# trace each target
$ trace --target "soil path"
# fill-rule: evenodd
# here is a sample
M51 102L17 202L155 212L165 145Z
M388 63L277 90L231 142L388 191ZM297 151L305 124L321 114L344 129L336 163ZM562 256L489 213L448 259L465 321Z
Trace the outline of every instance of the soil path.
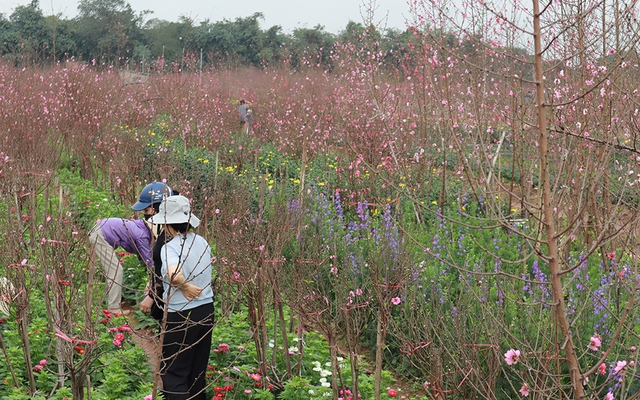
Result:
M163 388L159 373L159 369L161 356L161 345L158 333L152 329L142 329L136 330L137 322L133 314L131 314L128 318L130 326L132 327L134 333L133 333L132 337L137 346L141 346L147 355L148 355L155 379L156 387L159 389Z

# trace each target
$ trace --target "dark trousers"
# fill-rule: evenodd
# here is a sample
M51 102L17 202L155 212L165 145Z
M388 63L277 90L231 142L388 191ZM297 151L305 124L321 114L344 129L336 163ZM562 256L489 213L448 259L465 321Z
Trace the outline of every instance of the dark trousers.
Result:
M165 400L184 400L188 399L205 400L205 375L211 348L211 339L214 320L214 305L210 303L192 309L179 312L169 312L167 316L166 329L162 347L162 354L161 373L163 384L163 392Z

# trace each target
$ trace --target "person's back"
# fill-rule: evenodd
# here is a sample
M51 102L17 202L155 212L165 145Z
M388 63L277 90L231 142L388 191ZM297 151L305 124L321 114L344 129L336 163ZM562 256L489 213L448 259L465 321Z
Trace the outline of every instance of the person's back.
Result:
M190 201L186 197L178 195L166 198L161 204L158 213L151 218L152 224L161 224L165 226L166 234L173 238L161 248L162 268L166 312L164 322L164 335L162 339L162 358L161 375L163 383L163 395L166 400L206 400L205 373L209 360L214 322L213 291L211 285L212 271L210 246L203 237L190 231L198 227L201 221L191 212Z
M239 105L237 108L238 112L239 119L241 124L245 124L247 121L247 112L249 108L248 104L246 104L245 100L240 100Z
M211 285L212 268L211 265L211 250L209 245L203 237L192 232L175 237L165 245L162 251L163 263L163 280L165 295L165 301L168 305L170 312L193 308L213 301L213 291ZM169 285L170 278L167 274L166 269L166 265L179 264L185 279L192 284L203 289L198 299L188 300L181 291L173 288Z
M150 228L146 226L144 220L130 220L114 217L116 218L109 218L99 221L98 224L107 242L113 249L121 247L128 252L135 254L149 266L151 258L150 253L151 233Z
M99 259L106 280L105 285L108 307L111 312L126 314L121 308L123 270L119 258L115 251L119 246L127 251L136 255L151 269L153 265L151 251L151 230L144 220L130 220L119 218L108 218L98 222L89 232L90 256L92 260Z

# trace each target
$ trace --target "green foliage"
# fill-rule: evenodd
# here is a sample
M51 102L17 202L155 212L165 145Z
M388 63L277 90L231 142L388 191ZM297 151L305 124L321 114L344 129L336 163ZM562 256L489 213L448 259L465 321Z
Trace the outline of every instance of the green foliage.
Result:
M142 397L151 392L152 386L149 379L151 371L148 359L141 348L136 346L127 346L112 353L107 353L99 359L99 365L103 366L102 368L103 373L99 375L97 384L100 386L99 395L104 399L114 399L125 398L131 395L132 389L140 393L144 393Z
M311 385L309 379L304 378L300 377L294 377L285 384L284 390L280 394L279 398L283 400L305 400L311 398L315 395L315 391Z
M29 4L17 6L9 17L10 23L5 27L9 28L0 33L0 39L3 39L3 53L12 55L15 59L16 64L30 65L44 63L45 59L51 56L51 51L53 43L52 32L47 25L47 22L39 5L39 0L32 0Z
M77 174L65 169L58 170L56 175L59 184L68 197L68 206L74 220L87 231L100 219L119 216L123 218L128 210L120 201L116 201L115 194L102 189L98 188L89 181L82 178Z
M133 344L130 329L122 316L104 320L94 349L101 354L94 364L90 374L92 391L92 398L108 400L127 398L136 393L141 399L152 391L151 368L148 357L142 348ZM44 305L42 299L35 293L31 301L32 316L29 325L29 337L32 363L41 370L35 372L37 393L50 393L56 385L57 377L56 341L61 341L47 327L47 321L44 316ZM28 399L24 391L28 381L25 361L21 349L16 320L9 319L6 323L0 323L0 333L7 349L7 356L19 381L19 387L15 389L11 387L13 383L8 364L4 362L0 363L0 398ZM70 396L71 388L66 387L56 387L53 399L62 399ZM74 349L74 361L79 362L89 353L77 351L85 345L77 345ZM121 345L114 344L114 339L118 334L122 334L123 340ZM77 334L82 335L85 331L79 326Z
M129 4L123 0L81 0L78 5L79 14L77 18L79 50L88 59L94 59L100 63L113 63L120 64L118 57L132 58L136 39L140 38L140 24L143 17L137 16Z
M144 295L144 290L147 284L149 277L146 265L135 255L129 254L128 253L122 257L123 281L122 295L124 299L132 304L137 304Z

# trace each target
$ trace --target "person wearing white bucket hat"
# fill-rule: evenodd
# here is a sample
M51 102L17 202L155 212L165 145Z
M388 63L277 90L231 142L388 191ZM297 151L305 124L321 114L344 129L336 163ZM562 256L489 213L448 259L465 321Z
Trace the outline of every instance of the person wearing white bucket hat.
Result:
M163 337L161 374L163 385L163 392L165 400L205 399L205 374L211 347L211 338L214 321L213 292L211 285L212 274L211 257L211 249L207 241L201 236L191 232L191 228L197 228L201 222L191 211L189 199L180 195L167 197L161 204L158 213L151 218L152 224L164 224L167 235L173 238L162 247L161 256L164 291L163 298L166 309L165 333Z

